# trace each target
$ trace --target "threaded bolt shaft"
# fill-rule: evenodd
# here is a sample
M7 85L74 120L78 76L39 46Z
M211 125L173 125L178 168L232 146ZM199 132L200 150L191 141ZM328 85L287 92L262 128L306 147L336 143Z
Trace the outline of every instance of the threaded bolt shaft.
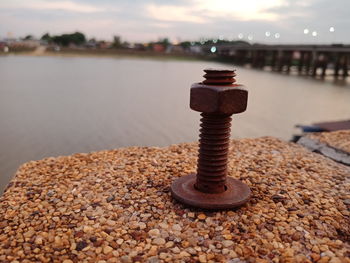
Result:
M202 113L199 145L199 151L197 169L197 178L195 186L199 191L211 193L220 193L225 191L226 178L227 174L227 167L229 144L231 120L231 117L226 115L215 115Z

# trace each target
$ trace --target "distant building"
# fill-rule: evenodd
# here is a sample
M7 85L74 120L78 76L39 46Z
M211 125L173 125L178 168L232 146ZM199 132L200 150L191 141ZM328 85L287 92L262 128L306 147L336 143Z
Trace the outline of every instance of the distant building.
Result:
M90 40L86 42L85 46L88 48L90 48L94 49L98 47L98 45L97 41L93 40L95 39L90 39Z
M191 46L189 47L190 53L196 54L200 54L203 53L203 50L201 46L197 45L193 46Z
M40 41L38 40L29 39L27 40L20 40L13 38L6 38L0 41L0 50L4 51L4 53L6 49L7 51L20 50L25 50L34 49L39 46L40 46Z
M40 40L37 40L32 39L28 40L23 40L19 42L23 47L31 48L35 48L39 46L40 46Z
M112 44L113 44L112 42L104 41L100 41L97 43L97 47L101 49L106 49L111 48Z
M144 44L140 43L136 43L132 45L131 48L133 48L133 49L142 51L146 50L146 48Z
M164 45L160 44L153 44L153 48L152 46L153 51L158 52L164 52L165 50L165 49Z
M169 45L167 49L167 53L184 53L185 51L185 49L180 45Z

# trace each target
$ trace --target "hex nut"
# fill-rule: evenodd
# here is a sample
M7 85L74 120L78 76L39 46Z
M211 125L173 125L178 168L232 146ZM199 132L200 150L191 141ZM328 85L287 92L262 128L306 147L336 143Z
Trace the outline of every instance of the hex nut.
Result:
M207 85L200 83L196 83L191 86L190 97L190 108L196 111L206 113L231 115L232 114L244 112L247 108L248 92L242 85L220 86L215 86Z

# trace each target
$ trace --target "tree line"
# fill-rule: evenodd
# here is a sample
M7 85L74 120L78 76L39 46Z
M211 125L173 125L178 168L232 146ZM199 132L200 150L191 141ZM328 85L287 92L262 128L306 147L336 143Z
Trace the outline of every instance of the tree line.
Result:
M51 35L48 33L46 33L39 39L50 44L53 44L65 47L70 45L81 46L85 45L88 46L95 46L99 44L103 44L107 41L97 41L94 38L87 40L86 36L82 33L77 31L77 32L65 34L57 35ZM187 50L191 45L201 45L205 43L211 43L214 45L226 43L239 43L249 45L249 43L241 40L235 41L227 40L211 39L207 39L204 41L196 41L192 42L188 41L183 41L176 44ZM144 49L148 49L152 50L155 45L161 45L166 49L173 44L166 38L162 38L157 41L152 41L145 44L141 43L137 43L134 45L143 46ZM112 42L110 42L110 48L122 49L130 47L130 43L126 41L122 41L121 36L114 36ZM21 39L25 40L32 40L35 38L31 35L27 35L27 36Z
M84 34L80 32L74 32L76 33L58 35L52 36L48 33L44 34L40 39L49 43L53 43L62 46L69 46L70 44L79 45L86 43L86 38Z

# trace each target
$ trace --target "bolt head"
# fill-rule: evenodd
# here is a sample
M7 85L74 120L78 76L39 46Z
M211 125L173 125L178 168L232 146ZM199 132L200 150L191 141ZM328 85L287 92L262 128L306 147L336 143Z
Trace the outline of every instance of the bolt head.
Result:
M196 111L206 113L229 115L243 112L247 109L248 91L241 85L233 84L229 86L218 86L206 85L201 83L197 83L192 85L191 89L190 98L190 108Z

